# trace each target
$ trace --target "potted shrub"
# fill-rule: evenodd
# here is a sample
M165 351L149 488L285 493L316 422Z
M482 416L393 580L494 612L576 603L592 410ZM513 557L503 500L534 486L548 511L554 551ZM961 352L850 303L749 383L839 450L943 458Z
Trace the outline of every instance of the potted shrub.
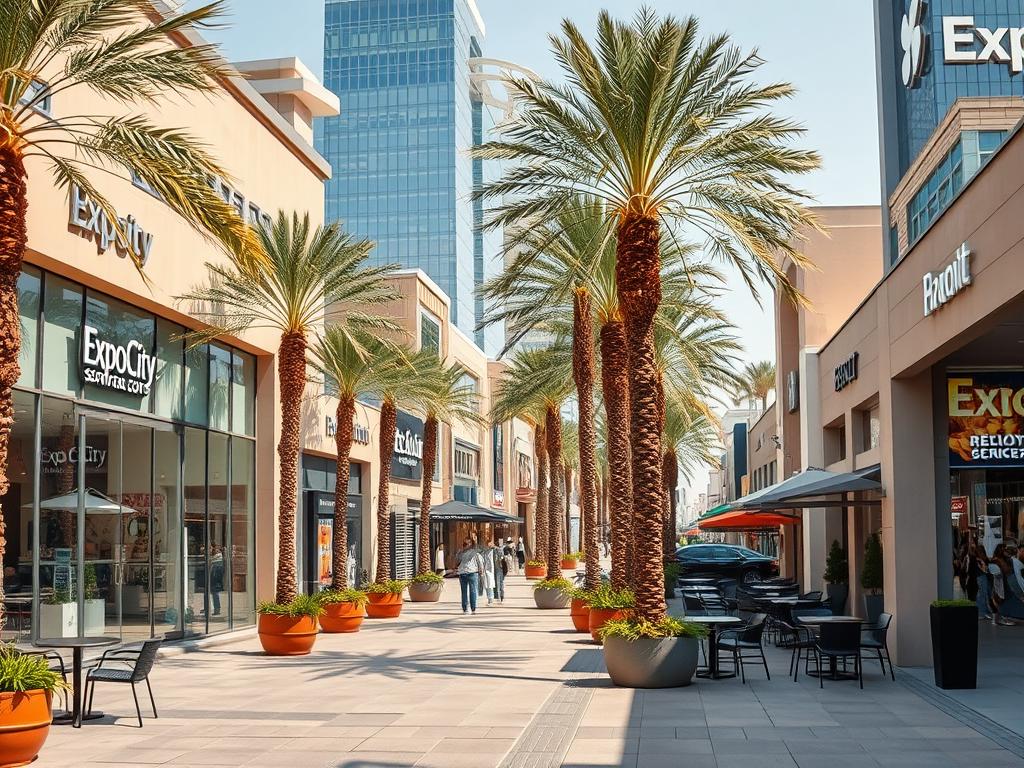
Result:
M105 631L105 617L106 601L99 594L95 565L87 564L84 570L85 614L85 623L84 632L85 636L102 636Z
M676 598L675 591L678 585L678 580L683 572L683 566L679 561L666 562L664 567L665 581L665 596L667 600Z
M350 633L359 631L365 615L364 609L368 601L367 592L351 589L336 591L329 590L321 592L317 595L324 611L319 620L320 625L325 633Z
M264 650L268 655L281 656L309 655L315 641L318 631L318 619L324 609L318 596L299 594L292 602L287 604L263 602L257 606L259 639Z
M40 625L39 634L40 638L54 638L73 637L77 635L77 603L73 601L71 594L68 589L56 589L41 602L39 617Z
M562 570L576 570L578 566L579 561L584 559L584 553L580 551L576 552L566 553L561 555L561 562L560 566Z
M130 567L126 583L121 586L121 598L122 614L132 616L145 616L148 612L148 607L145 602L145 598L148 588L148 577L143 569Z
M545 561L534 560L526 562L525 569L525 577L532 580L543 579L547 577L547 567Z
M936 686L943 689L975 689L977 685L978 645L978 606L972 601L962 600L937 600L930 604L930 620L934 673Z
M592 593L590 601L589 625L588 627L594 641L600 642L599 630L610 620L618 620L631 617L635 602L633 593L629 589L615 590L608 584L603 584Z
M408 582L397 580L390 580L379 583L372 583L364 585L363 589L368 593L368 603L366 607L366 613L369 618L397 618L401 613L403 602L403 594Z
M827 585L826 590L831 602L832 613L837 615L842 614L846 605L848 594L849 566L845 549L841 548L837 540L833 540L826 562L826 569L823 577Z
M560 576L552 578L547 578L537 582L534 587L534 598L536 606L540 609L554 609L569 608L571 603L570 594L573 588L569 581Z
M866 541L862 573L860 579L861 585L865 592L863 597L865 608L866 621L873 624L877 623L881 614L884 610L884 596L881 591L883 587L883 558L879 534L871 534Z
M59 674L49 669L47 660L39 656L21 654L11 645L0 644L0 768L29 765L36 758L47 737L52 719L52 700L54 692L62 692L70 688Z
M606 622L598 632L604 644L604 660L611 679L618 686L637 688L656 688L679 687L689 685L697 668L700 639L708 633L703 625L668 617L658 622L651 622L641 618L627 617Z
M593 593L584 589L574 589L569 592L570 600L570 616L576 632L589 632L589 616L590 610L589 601Z
M444 579L441 575L431 571L416 576L409 582L408 589L410 600L414 602L438 602L444 589Z

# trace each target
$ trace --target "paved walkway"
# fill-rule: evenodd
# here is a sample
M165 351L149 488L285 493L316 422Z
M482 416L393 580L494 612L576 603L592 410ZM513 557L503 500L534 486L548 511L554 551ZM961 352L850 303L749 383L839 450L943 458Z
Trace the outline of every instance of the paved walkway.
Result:
M864 691L851 682L833 683L819 691L816 679L794 683L786 678L787 654L772 652L773 681L752 667L747 686L738 680L700 681L690 688L664 691L615 689L602 672L601 651L584 635L573 633L566 612L537 612L525 581L513 578L505 605L480 608L476 616L463 616L457 602L457 584L449 581L443 603L407 604L399 620L365 622L358 635L321 635L312 656L280 660L263 656L254 637L221 647L160 658L152 678L161 717L137 728L129 689L116 686L98 688L96 705L114 716L86 724L80 731L54 726L37 768L187 765L378 768L416 766L426 768L582 768L586 766L719 768L889 766L1023 766L1024 760L880 674L877 664L869 667Z

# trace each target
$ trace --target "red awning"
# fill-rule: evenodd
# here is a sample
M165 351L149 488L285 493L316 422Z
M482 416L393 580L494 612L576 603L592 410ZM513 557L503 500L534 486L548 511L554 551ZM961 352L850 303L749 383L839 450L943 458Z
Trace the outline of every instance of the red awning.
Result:
M683 535L688 536L696 536L700 534L700 529L695 527L690 529L686 531Z
M786 515L775 512L755 512L736 510L717 515L699 523L700 530L729 531L747 531L776 528L783 525L792 525L802 522L800 517Z

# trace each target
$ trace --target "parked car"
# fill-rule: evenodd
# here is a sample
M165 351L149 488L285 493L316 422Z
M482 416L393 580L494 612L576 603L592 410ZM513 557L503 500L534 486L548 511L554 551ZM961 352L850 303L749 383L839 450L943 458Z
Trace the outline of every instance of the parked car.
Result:
M778 560L745 547L725 544L694 544L677 548L676 555L683 569L683 575L715 575L725 578L733 578L745 583L753 583L779 574Z

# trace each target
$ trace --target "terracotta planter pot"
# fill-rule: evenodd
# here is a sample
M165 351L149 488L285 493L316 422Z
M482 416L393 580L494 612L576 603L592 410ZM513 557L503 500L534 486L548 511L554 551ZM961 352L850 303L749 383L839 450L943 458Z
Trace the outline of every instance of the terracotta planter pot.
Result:
M332 603L324 605L325 614L320 617L319 623L325 633L350 633L359 631L365 615L363 607L353 603Z
M396 618L400 615L403 604L403 598L402 593L369 593L369 602L366 607L366 613L369 618Z
M538 580L546 578L547 572L547 566L532 566L527 564L525 567L525 575L527 579Z
M0 768L10 768L27 765L35 759L47 738L52 718L52 695L49 691L34 690L21 693L0 693Z
M583 600L575 598L571 600L570 613L573 624L577 632L585 632L589 631L589 620L590 606Z
M620 609L595 609L591 608L589 615L589 630L595 642L601 642L597 630L604 626L607 621L614 619L621 619L626 617L627 612Z
M570 608L571 599L560 589L554 588L538 588L533 591L535 603L539 609L559 609Z
M444 583L427 583L411 582L408 588L409 597L412 602L438 602L444 589Z
M574 559L562 559L560 566L562 570L576 570L578 566L578 561Z
M266 614L261 614L258 618L258 633L261 644L266 654L274 656L288 656L309 655L318 634L318 618L308 616L294 617Z
M690 686L697 667L699 643L695 638L684 637L674 638L643 638L630 642L620 637L610 637L604 646L604 660L611 679L618 686L637 688L658 688Z

